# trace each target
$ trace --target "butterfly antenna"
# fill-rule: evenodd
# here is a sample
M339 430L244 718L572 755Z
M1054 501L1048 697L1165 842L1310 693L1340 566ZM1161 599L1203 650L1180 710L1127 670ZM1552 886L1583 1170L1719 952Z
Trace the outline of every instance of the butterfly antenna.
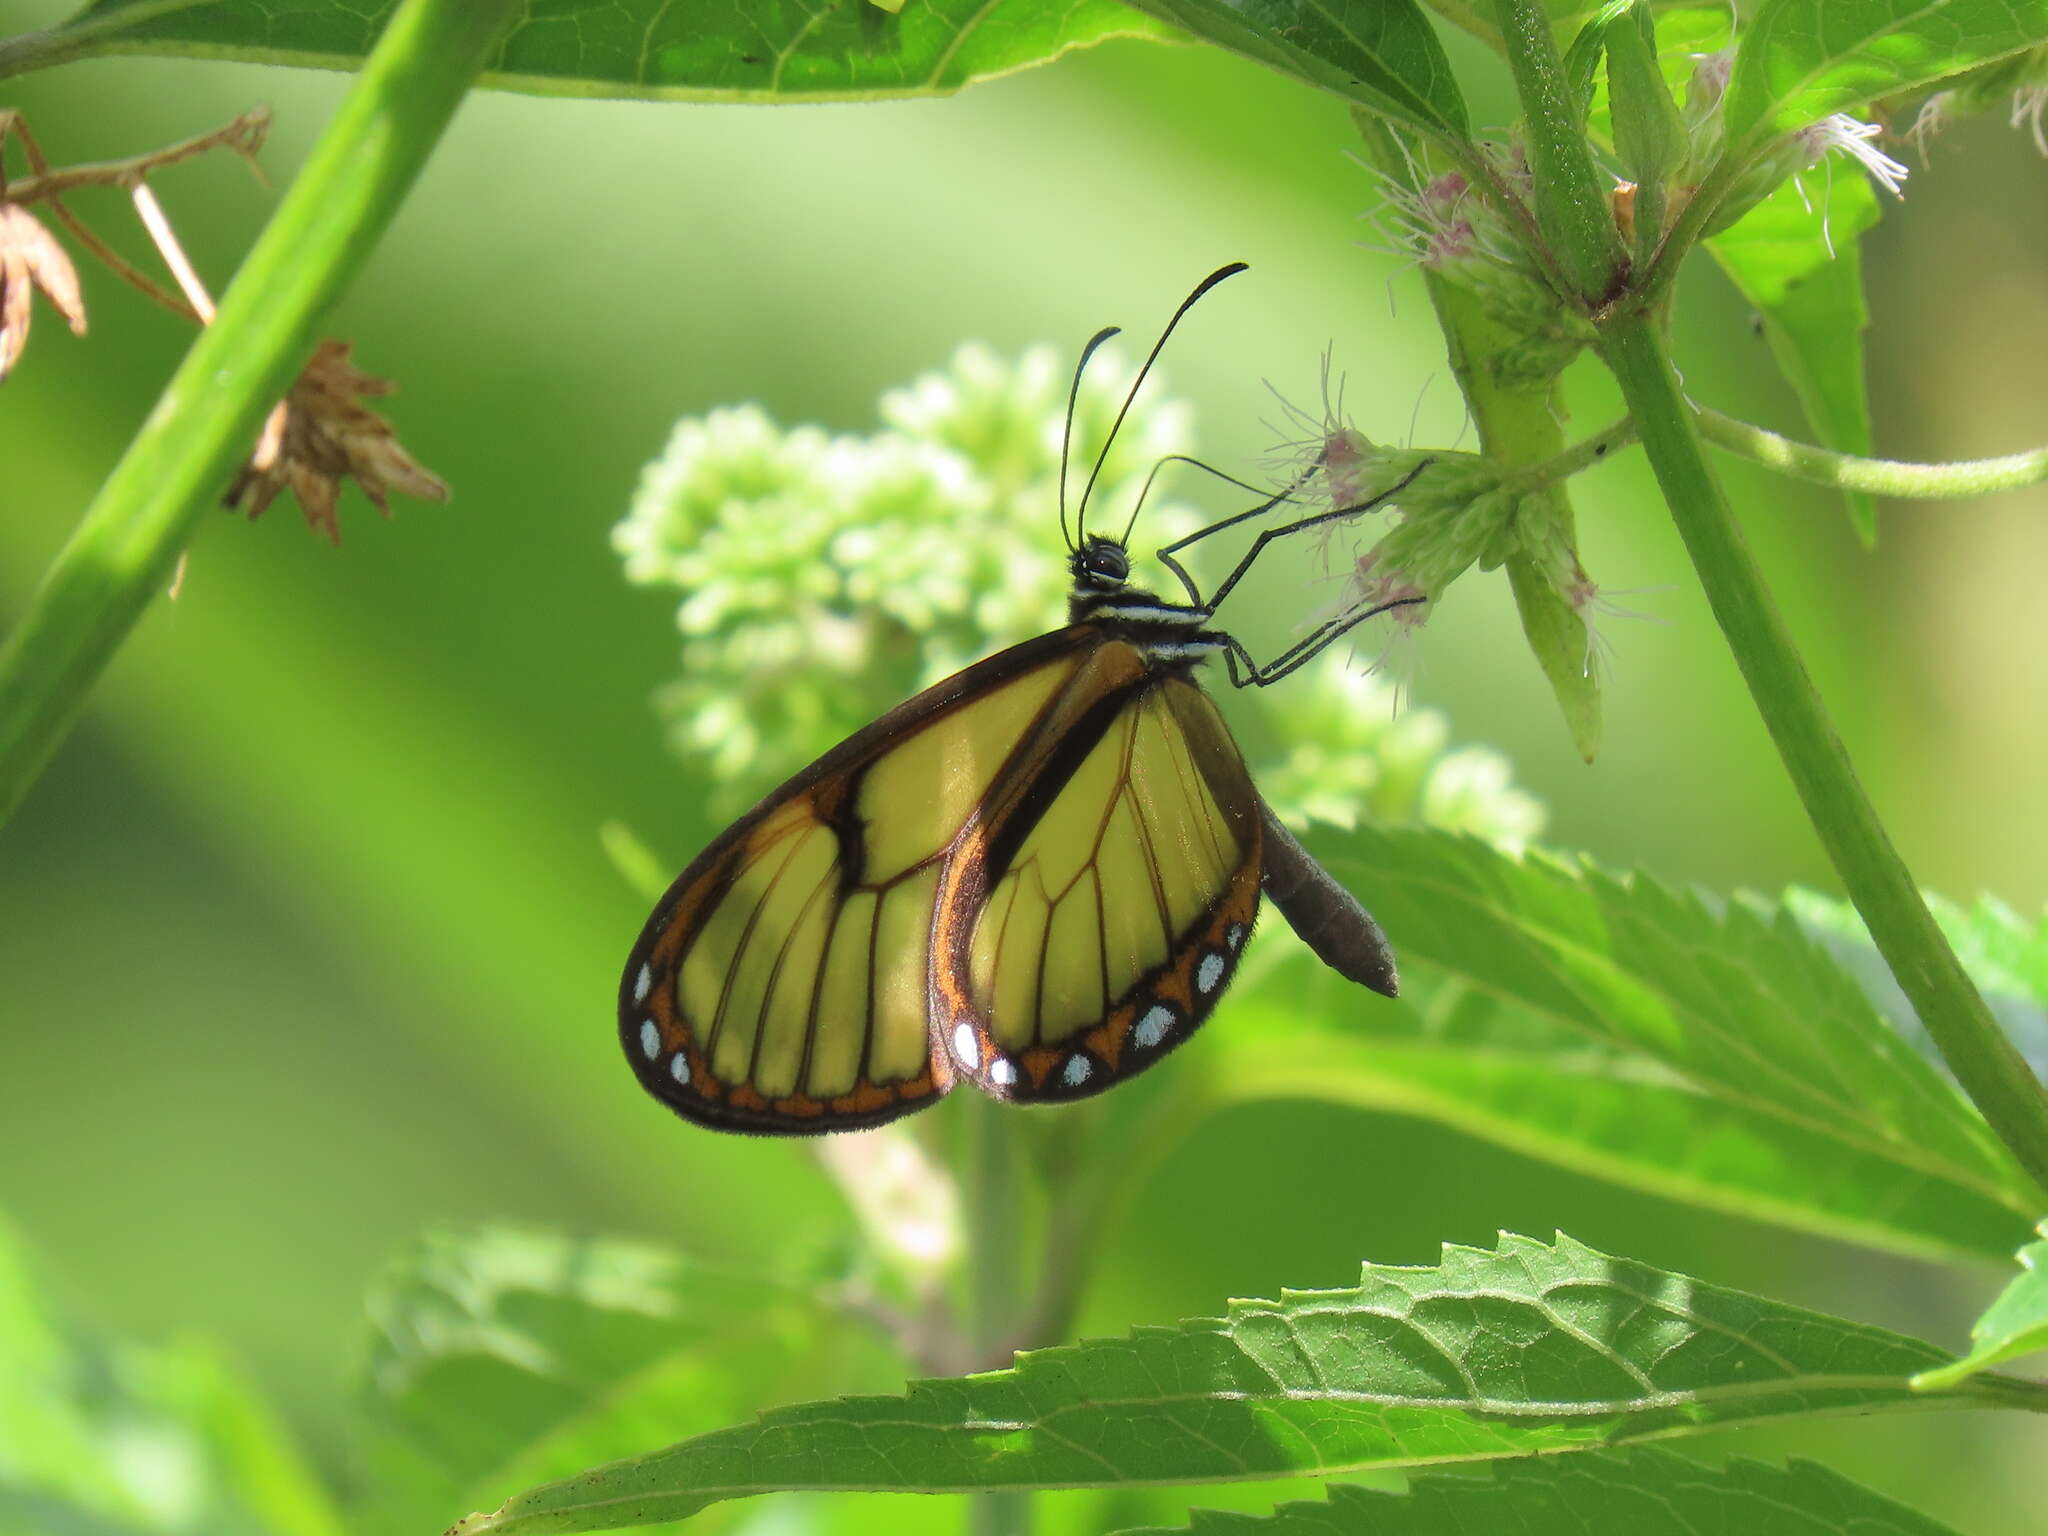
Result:
M1140 370L1113 423L1082 492L1076 514L1077 535L1084 525L1087 502L1101 473L1114 440L1152 367L1180 321L1192 306L1222 281L1248 268L1248 263L1234 262L1219 269L1203 279L1180 305L1169 320Z
M1080 384L1086 368L1094 353L1107 341L1121 332L1121 327L1111 326L1098 331L1085 345L1078 361L1072 380L1063 433L1059 477L1059 511L1061 531L1070 553L1079 547L1077 537L1069 534L1066 507L1067 470Z

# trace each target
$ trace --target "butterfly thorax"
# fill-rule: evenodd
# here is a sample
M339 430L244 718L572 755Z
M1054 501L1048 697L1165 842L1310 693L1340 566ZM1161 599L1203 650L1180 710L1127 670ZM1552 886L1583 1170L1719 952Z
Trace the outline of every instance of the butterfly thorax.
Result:
M1144 653L1152 661L1181 668L1228 647L1228 638L1206 628L1212 613L1205 607L1172 603L1130 582L1128 552L1118 540L1088 535L1069 558L1073 585L1069 598L1069 623L1095 623Z

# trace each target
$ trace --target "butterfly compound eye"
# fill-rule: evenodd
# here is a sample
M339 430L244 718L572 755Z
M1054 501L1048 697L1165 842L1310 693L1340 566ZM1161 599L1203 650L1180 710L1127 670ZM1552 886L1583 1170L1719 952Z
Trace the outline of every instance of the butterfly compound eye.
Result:
M1083 553L1083 565L1088 574L1107 581L1121 583L1129 577L1129 563L1125 551L1114 543L1105 540L1091 543Z

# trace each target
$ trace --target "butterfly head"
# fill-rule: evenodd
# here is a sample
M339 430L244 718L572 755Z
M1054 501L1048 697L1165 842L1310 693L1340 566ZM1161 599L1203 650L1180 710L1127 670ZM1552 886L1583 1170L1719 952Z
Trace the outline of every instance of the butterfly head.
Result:
M1098 535L1088 535L1070 555L1070 571L1076 596L1120 591L1128 585L1131 565L1125 547L1116 540Z

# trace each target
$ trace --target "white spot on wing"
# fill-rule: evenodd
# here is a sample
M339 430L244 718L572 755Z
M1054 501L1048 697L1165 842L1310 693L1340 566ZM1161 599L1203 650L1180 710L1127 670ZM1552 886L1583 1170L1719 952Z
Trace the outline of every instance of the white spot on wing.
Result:
M644 962L640 967L635 981L633 997L636 1005L644 1001L650 992L653 980L650 967Z
M1148 1049L1158 1046L1174 1022L1174 1013L1164 1005L1154 1005L1139 1021L1133 1030L1133 1041L1139 1048Z
M988 1075L990 1082L1000 1087L1009 1087L1015 1083L1017 1076L1015 1065L1009 1058L998 1056L990 1064Z
M1226 934L1226 945L1234 953L1242 943L1245 936L1245 926L1239 922L1230 926Z
M1220 953L1212 952L1203 956L1198 966L1196 974L1196 984L1199 991L1205 994L1214 992L1223 977L1226 967L1225 959Z
M980 1051L978 1039L971 1024L964 1020L956 1025L953 1036L953 1049L958 1060L970 1071L977 1069L980 1061Z
M640 1030L640 1042L643 1053L650 1061L659 1056L662 1042L659 1028L652 1019L643 1020Z
M1084 1056L1077 1053L1069 1057L1061 1073L1061 1080L1067 1087L1077 1087L1085 1083L1092 1073L1092 1063Z
M680 1085L687 1085L691 1080L691 1069L685 1053L679 1050L672 1058L670 1069L673 1079Z

